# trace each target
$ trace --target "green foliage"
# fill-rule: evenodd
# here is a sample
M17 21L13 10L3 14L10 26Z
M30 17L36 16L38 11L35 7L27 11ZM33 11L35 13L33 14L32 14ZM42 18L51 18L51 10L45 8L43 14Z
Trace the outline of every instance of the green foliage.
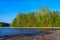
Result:
M42 6L38 11L39 12L34 13L36 12L32 12L25 14L27 13L23 14L25 13L19 13L15 19L13 21L11 25L13 27L53 27L58 26L59 28L60 24L60 16L58 12L54 11L49 11L48 7L47 6L45 10ZM2 25L1 23L0 25Z
M16 27L17 26L16 23L17 22L16 17L10 26Z
M44 18L45 27L48 26L48 27L51 26L51 15L49 11L48 7L46 7Z
M51 17L52 22L52 26L55 27L56 25L58 16L56 12L54 11L53 10Z
M8 23L0 22L0 27L9 27L10 25Z

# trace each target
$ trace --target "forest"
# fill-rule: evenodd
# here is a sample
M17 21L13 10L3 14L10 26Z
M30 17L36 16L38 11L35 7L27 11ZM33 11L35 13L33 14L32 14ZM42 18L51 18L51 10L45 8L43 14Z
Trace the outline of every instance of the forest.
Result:
M60 12L58 11L52 11L48 9L50 8L46 7L47 8L40 7L42 8L39 8L37 12L32 12L26 13L20 12L17 16L13 21L10 26L11 27L60 27Z
M1 22L0 23L0 27L9 27L11 25L9 23Z

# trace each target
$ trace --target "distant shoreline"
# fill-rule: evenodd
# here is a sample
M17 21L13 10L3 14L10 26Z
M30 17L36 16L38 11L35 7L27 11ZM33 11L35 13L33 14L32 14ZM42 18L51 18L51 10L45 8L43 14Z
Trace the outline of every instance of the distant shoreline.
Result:
M37 29L42 28L60 28L60 27L0 27L1 28L39 28Z
M39 30L60 30L60 27L0 27L0 28L4 28L9 29L7 28L14 29L22 29L29 30L27 29L34 30L32 29Z

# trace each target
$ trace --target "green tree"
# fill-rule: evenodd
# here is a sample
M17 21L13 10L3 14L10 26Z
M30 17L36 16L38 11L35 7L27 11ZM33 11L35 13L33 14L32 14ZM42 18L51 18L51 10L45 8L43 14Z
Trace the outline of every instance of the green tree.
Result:
M48 7L46 7L44 18L44 23L46 27L50 27L51 25L51 13L49 11Z
M55 27L60 27L60 16L57 17L57 22L54 24L52 25Z
M36 13L36 16L37 24L36 24L38 27L41 26L41 21L40 17L41 19L40 13Z
M59 12L54 11L50 11L47 6L45 10L42 6L36 13L34 12L30 12L26 14L27 13L23 14L25 13L19 13L15 19L13 21L11 25L13 27L49 27L60 26L60 17ZM1 23L0 25L2 25Z
M27 14L27 24L29 27L33 27L35 22L35 13L33 12L31 12Z
M55 27L57 20L57 14L54 10L51 17L52 19L52 24L51 22L53 28L54 27Z
M44 26L44 17L43 16L45 11L43 7L41 7L36 14L37 26L41 26L39 27Z
M16 18L15 18L10 26L13 27L11 26L16 27L17 26L16 23L17 22Z

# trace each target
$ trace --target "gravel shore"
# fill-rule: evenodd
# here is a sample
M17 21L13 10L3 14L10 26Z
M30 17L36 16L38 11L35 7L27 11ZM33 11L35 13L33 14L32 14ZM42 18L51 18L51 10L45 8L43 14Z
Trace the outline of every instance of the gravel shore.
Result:
M10 36L6 36L5 35L4 40L60 40L60 30L51 30L47 31L43 31L45 32L42 34L30 35L20 35Z

